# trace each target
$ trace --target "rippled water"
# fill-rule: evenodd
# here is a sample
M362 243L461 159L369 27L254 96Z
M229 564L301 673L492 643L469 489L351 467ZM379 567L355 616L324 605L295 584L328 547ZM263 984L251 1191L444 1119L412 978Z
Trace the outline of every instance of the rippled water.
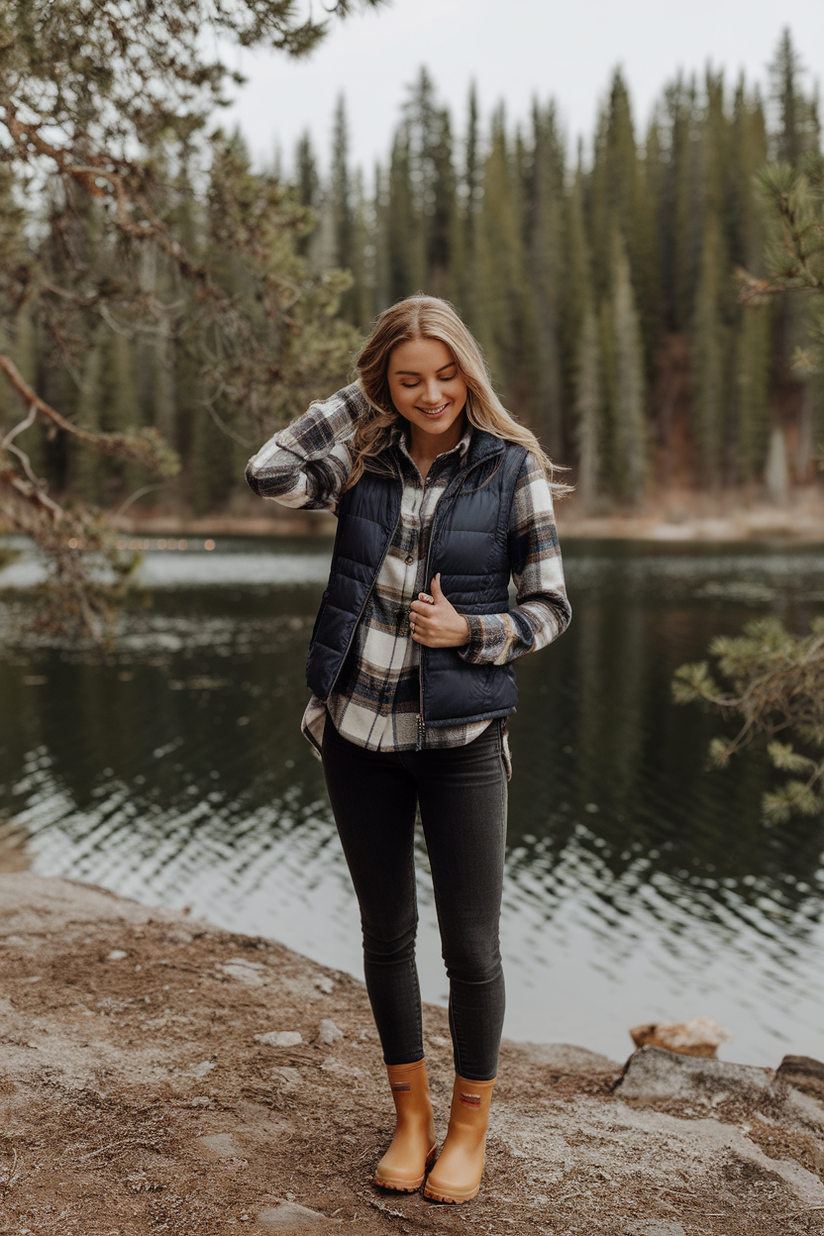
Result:
M507 1033L514 1037L579 1043L621 1058L631 1046L626 1029L639 1022L711 1014L735 1033L726 1058L773 1064L788 1050L824 1058L823 819L803 820L770 831L760 822L759 801L770 775L761 757L747 752L722 773L706 768L706 747L718 723L694 708L672 706L669 684L674 667L702 655L711 637L757 615L778 614L799 629L824 608L824 548L649 546L610 542L574 542L565 548L574 623L557 645L519 665L521 703L510 724L514 757L503 934L508 986ZM184 906L230 928L275 937L327 964L360 973L357 913L325 795L320 765L299 733L305 651L328 564L329 542L218 541L215 551L149 552L141 569L142 589L124 619L117 653L105 658L24 639L0 663L0 825L26 845L36 871L88 880L145 901ZM446 1000L431 890L422 855L420 967L425 998ZM0 594L0 630L29 613L23 592ZM37 568L25 558L0 573L0 586L26 588Z

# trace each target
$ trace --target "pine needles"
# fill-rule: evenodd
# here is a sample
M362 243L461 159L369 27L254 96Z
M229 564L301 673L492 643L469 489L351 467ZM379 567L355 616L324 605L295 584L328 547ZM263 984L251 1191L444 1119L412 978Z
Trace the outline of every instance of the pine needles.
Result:
M734 753L756 740L763 740L773 768L788 775L783 783L763 796L764 820L783 824L794 814L813 816L824 810L824 616L812 620L809 635L793 635L776 619L757 620L746 625L742 635L734 637L718 636L712 642L708 651L717 660L712 670L708 661L682 665L674 675L673 694L677 703L700 702L727 720L738 719L739 728L733 737L715 737L710 746L710 759L722 768ZM782 742L779 735L793 739Z

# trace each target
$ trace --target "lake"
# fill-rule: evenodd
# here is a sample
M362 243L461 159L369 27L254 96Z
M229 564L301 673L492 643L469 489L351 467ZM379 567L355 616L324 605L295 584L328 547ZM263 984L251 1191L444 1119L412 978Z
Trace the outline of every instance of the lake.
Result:
M735 1036L719 1053L726 1059L775 1066L786 1051L824 1059L824 819L801 819L769 828L761 822L760 799L772 776L763 755L748 750L722 771L707 767L707 743L724 726L698 708L671 703L671 673L683 661L701 659L713 634L735 632L753 616L778 615L799 631L824 610L824 546L660 544L572 540L563 547L574 622L556 645L518 663L520 704L509 725L514 759L502 938L508 989L506 1034L517 1039L577 1043L622 1060L632 1048L628 1027L647 1021L713 1015ZM303 662L331 551L330 541L217 539L213 551L190 539L185 550L148 543L135 596L124 614L117 652L107 655L55 647L33 633L0 656L0 829L26 848L35 872L84 880L145 902L183 908L233 930L275 938L321 962L361 976L358 915L324 789L322 768L298 729L306 697ZM425 854L421 850L419 963L423 998L445 1004L447 994ZM25 593L38 569L25 555L0 574L0 637L32 607Z

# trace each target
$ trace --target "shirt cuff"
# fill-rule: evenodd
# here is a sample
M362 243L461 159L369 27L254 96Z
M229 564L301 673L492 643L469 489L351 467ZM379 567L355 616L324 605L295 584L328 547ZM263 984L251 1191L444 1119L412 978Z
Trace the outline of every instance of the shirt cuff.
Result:
M476 615L464 614L469 630L469 640L466 645L457 649L458 655L466 662L478 664L493 663L503 650L507 640L507 628L503 615Z

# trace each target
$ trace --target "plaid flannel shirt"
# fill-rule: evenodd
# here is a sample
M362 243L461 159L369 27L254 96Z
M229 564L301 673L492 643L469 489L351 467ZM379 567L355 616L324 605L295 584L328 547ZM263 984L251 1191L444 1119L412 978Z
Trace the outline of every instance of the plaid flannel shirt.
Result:
M428 537L437 502L465 457L473 431L469 425L457 446L435 458L424 483L407 450L403 430L396 431L393 449L403 477L401 516L356 633L353 649L326 704L312 696L303 718L303 732L319 748L327 715L346 739L371 750L414 750L418 739L419 687L419 645L409 637L409 606L421 591L431 591L431 582L423 578ZM517 479L508 527L520 549L518 572L513 571L517 604L509 613L467 616L469 643L455 650L466 662L504 664L550 643L567 627L570 617L549 485L536 459L528 453ZM275 434L247 464L246 478L255 492L289 507L336 512L352 465L346 440L353 434L356 420L369 405L355 383L321 402L315 402L295 423ZM425 747L461 746L473 740L489 725L488 721L426 728Z

